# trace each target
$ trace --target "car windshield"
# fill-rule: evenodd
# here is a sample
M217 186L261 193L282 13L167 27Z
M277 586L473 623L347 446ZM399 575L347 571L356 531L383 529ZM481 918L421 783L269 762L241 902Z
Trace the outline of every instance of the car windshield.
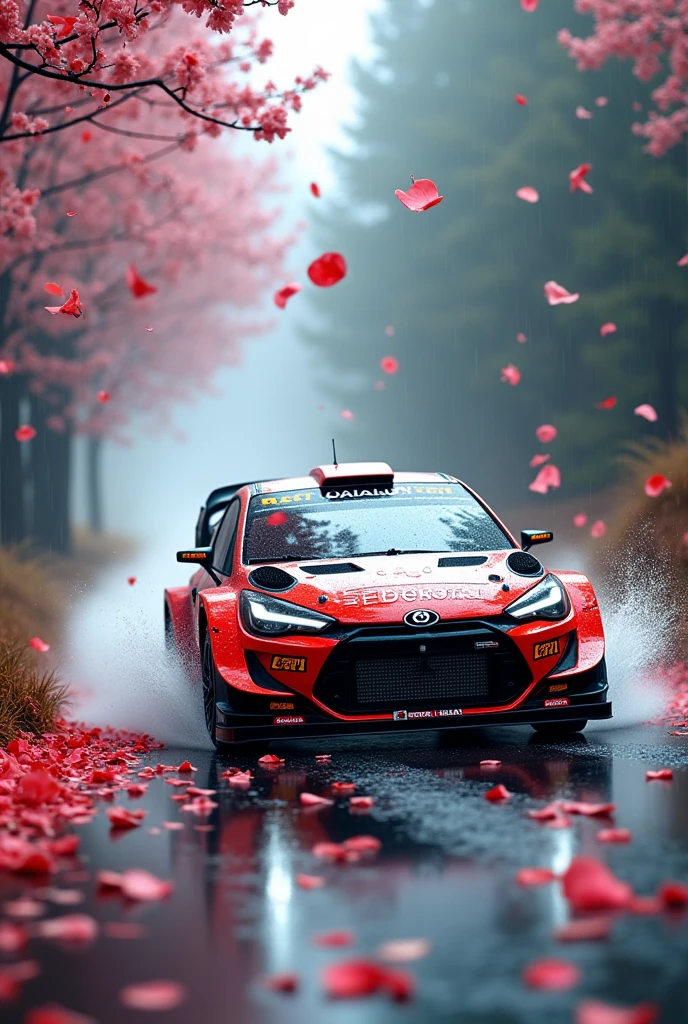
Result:
M438 485L412 484L383 488L352 486L348 489L276 492L252 497L249 507L244 546L244 562L251 565L259 562L361 557L373 554L395 554L418 552L477 552L512 549L513 545L496 522L463 486L455 484Z

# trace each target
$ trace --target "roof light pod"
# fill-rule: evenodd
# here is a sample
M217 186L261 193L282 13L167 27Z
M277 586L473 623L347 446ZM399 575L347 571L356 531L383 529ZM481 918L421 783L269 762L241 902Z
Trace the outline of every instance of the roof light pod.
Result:
M385 463L344 463L318 466L310 471L310 475L320 487L331 486L343 487L354 484L372 483L390 486L394 483L394 474L390 466Z

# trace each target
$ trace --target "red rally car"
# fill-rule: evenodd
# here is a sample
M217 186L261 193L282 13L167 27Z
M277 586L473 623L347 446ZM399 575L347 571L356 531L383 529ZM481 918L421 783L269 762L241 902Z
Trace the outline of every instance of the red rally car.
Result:
M587 577L575 571L549 572L528 549L553 539L551 531L522 530L520 545L479 496L456 478L442 473L395 473L383 462L318 466L307 477L234 485L212 491L198 518L195 548L178 552L177 559L195 566L189 585L165 590L166 641L196 673L200 662L205 719L211 739L218 748L263 739L527 723L559 734L581 731L589 720L610 718L603 629L596 595Z

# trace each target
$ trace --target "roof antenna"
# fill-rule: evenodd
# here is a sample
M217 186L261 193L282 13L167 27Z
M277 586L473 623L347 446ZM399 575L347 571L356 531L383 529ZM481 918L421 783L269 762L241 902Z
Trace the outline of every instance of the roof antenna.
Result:
M338 468L338 464L335 445L335 440L336 439L332 438L332 439L333 460L335 468Z

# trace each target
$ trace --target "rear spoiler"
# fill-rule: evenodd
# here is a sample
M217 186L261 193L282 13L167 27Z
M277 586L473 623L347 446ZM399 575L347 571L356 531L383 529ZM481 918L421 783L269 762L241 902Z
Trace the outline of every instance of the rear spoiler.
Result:
M195 532L195 547L209 547L213 531L222 514L236 493L242 488L256 483L256 481L248 481L217 488L210 493L205 503L200 509ZM257 481L258 483L267 481Z

